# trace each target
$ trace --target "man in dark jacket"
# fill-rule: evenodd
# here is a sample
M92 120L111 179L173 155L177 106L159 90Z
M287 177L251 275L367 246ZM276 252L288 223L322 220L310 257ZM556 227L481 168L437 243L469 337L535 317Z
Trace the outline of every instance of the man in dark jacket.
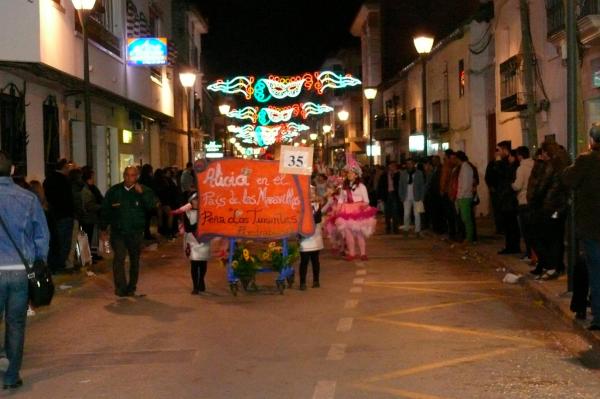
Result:
M378 197L384 201L384 206L386 226L386 234L397 234L399 231L400 217L400 204L398 194L398 185L399 179L398 166L396 162L390 162L387 169L388 169L386 174L380 177L378 184Z
M70 181L68 177L69 172L72 168L72 164L65 159L60 159L57 164L56 170L50 172L45 180L43 184L48 204L48 222L51 236L50 245L50 249L48 257L48 264L53 273L65 272L66 268L66 263L72 244L72 240L74 217L75 212L73 195Z
M589 273L589 282L591 294L592 310L594 317L590 326L589 330L600 330L600 188L600 126L594 125L590 131L591 151L581 155L577 158L574 165L566 169L561 180L567 186L575 190L576 199L575 206L575 213L577 233L583 244L586 255L586 261Z
M110 225L110 242L114 251L113 268L113 275L115 287L115 294L119 296L134 296L136 291L139 272L139 262L145 223L146 212L157 206L157 201L151 189L138 183L138 169L134 166L128 166L124 172L124 181L110 188L107 192L102 205L100 227L102 231L101 235L102 239L106 239L106 229ZM127 282L124 266L125 258L128 254L130 259L129 282Z
M515 254L520 253L520 234L518 220L518 204L516 194L512 188L512 184L516 176L517 162L510 162L509 159L511 155L511 141L503 141L498 144L501 159L496 169L496 193L500 208L500 213L504 229L505 239L505 247L497 253L502 254Z

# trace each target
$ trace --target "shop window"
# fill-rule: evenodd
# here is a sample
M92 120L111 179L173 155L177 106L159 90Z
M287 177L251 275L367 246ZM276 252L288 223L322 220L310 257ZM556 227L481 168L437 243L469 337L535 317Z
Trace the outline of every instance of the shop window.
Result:
M43 105L43 121L44 155L44 159L46 171L54 170L59 157L59 110L57 105L55 96L48 96Z
M16 168L15 173L16 176L27 176L27 165L26 148L28 140L25 122L25 93L19 90L12 82L0 91L0 150L9 154Z
M465 92L466 80L466 75L464 63L464 60L461 59L458 64L458 83L459 87L458 94L459 92L459 97L463 97Z

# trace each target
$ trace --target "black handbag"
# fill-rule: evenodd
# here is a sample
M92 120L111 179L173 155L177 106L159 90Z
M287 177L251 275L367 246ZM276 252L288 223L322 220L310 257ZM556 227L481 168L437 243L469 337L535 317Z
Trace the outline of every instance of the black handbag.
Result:
M54 284L52 280L51 272L45 262L41 260L36 260L33 265L30 265L17 245L10 233L2 217L0 215L0 223L17 252L26 269L29 286L29 297L31 304L35 307L47 306L51 303L55 290Z

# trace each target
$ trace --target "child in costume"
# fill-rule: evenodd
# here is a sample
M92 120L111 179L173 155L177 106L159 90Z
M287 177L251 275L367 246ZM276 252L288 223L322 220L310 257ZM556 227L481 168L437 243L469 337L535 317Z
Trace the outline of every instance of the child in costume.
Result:
M347 176L340 197L340 209L335 222L338 229L342 234L345 240L347 249L345 260L350 261L355 260L355 243L357 243L360 251L360 259L364 261L368 260L366 253L366 239L373 234L375 230L377 209L369 205L369 198L367 188L360 180L362 173L360 166L353 158L349 158L346 165Z
M312 263L313 281L312 288L320 288L319 276L320 274L320 264L319 255L324 246L322 235L321 221L322 217L321 210L321 205L316 195L312 195L311 202L315 227L315 231L313 235L306 237L302 237L300 240L300 266L299 270L300 280L300 290L306 290L306 279L309 261Z
M197 193L194 193L189 199L187 204L172 212L173 215L183 214L184 238L184 249L186 256L190 259L191 265L191 275L193 287L191 294L196 295L206 290L205 281L205 277L207 269L207 262L210 258L210 242L199 242L195 235L197 227L198 207L198 202Z

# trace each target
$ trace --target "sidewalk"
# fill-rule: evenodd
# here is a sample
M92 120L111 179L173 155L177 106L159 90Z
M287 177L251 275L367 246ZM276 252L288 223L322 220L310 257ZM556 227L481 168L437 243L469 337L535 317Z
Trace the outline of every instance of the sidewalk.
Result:
M479 241L475 245L465 246L451 242L441 236L428 232L429 237L443 241L456 252L462 253L463 259L470 259L494 269L498 272L500 279L504 278L507 272L522 276L519 283L528 289L531 294L560 317L566 323L570 325L579 333L595 345L600 345L600 333L586 330L591 317L588 311L588 321L583 322L575 319L574 314L570 309L571 293L567 291L567 276L563 275L556 280L544 281L534 279L529 273L531 269L529 263L524 262L519 259L521 255L500 255L496 253L504 247L504 237L496 235L492 220L487 218L479 218L477 222Z

